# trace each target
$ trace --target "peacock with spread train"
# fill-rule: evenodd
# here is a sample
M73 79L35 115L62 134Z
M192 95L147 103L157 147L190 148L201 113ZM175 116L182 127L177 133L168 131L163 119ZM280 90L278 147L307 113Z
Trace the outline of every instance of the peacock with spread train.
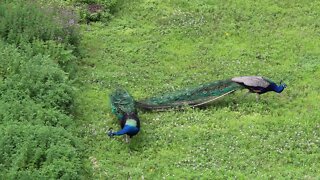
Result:
M173 108L180 108L185 106L189 106L193 107L202 106L234 92L234 91L246 88L252 93L263 94L267 92L273 91L279 93L283 91L286 85L281 83L278 85L272 81L266 78L259 76L244 76L240 77L236 77L229 79L225 80L221 80L209 83L203 84L197 87L189 88L183 90L172 92L167 93L159 96L149 98L135 102L137 107L145 110L149 110L162 111Z
M117 118L122 129L114 133L111 129L108 133L108 134L111 138L112 136L127 135L131 138L137 134L140 130L140 121L138 117L137 110L136 108L134 99L132 97L126 90L122 89L117 89L112 93L111 93L110 97L112 112Z

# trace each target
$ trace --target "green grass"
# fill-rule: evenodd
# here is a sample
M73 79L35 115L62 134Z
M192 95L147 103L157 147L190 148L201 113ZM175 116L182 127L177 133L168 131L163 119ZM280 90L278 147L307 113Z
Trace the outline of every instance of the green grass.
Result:
M92 167L93 176L100 179L109 178L155 179L166 178L170 179L193 178L209 179L244 178L260 178L264 179L281 178L318 179L320 172L320 99L318 78L320 74L319 19L320 5L319 1L257 1L243 0L235 2L231 1L174 1L136 0L121 2L113 20L106 25L98 23L82 26L82 47L85 57L80 66L76 118L79 123L79 133L87 145L88 164ZM117 84L125 87L135 98L139 99L190 86L195 86L202 83L243 75L261 75L278 82L282 79L289 85L282 94L269 93L262 96L257 103L253 94L244 97L245 91L237 92L203 109L188 109L184 111L154 112L139 112L143 130L127 145L120 136L111 139L104 134L108 128L118 129L117 120L111 113L108 95Z

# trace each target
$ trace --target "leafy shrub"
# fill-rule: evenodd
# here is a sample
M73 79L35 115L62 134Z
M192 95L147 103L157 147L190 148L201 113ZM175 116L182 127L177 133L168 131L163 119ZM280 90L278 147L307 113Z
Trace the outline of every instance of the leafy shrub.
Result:
M58 126L66 128L72 124L72 119L68 116L55 108L45 108L45 105L41 103L37 103L21 91L15 90L6 91L1 93L0 106L0 123L15 122L22 122L37 125Z
M3 61L0 62L0 70L3 77L5 77L4 82L0 86L2 92L15 90L25 94L37 103L40 103L49 108L57 108L66 112L69 112L73 102L72 97L72 87L67 76L64 71L47 56L38 55L33 57L29 59L25 56L22 55L11 47L1 49L0 46L0 52L3 56Z
M73 102L72 84L67 74L75 63L76 55L75 51L79 42L79 35L76 24L77 20L72 12L65 8L57 8L53 5L37 4L32 1L4 0L0 4L0 90L0 179L81 179L85 172L81 155L83 151L77 138L65 129L72 130L73 126L71 115Z
M2 77L4 79L8 76L18 73L19 73L20 63L21 65L21 59L24 58L18 51L14 46L11 46L6 44L0 40L0 55L1 59L0 64L0 77Z
M101 21L106 22L111 18L116 6L117 2L117 0L75 0L75 2L74 3L78 5L80 8L80 16L83 21L88 23L89 22Z
M11 88L13 89L15 88L28 91L30 97L37 102L41 102L45 104L49 107L55 107L60 108L64 110L68 110L72 103L72 88L68 81L67 77L63 71L57 67L48 59L45 57L37 56L32 60L36 61L27 63L21 70L21 72L24 76L22 78L17 75L13 76L11 81L6 81L12 84Z
M76 70L76 62L77 58L74 54L74 51L70 49L63 44L51 40L47 41L36 40L31 43L22 43L20 44L20 48L24 51L27 57L32 57L37 55L40 54L47 56L48 56L66 72L68 72L70 76L74 74Z
M37 179L41 178L58 179L79 179L83 173L83 167L79 153L80 146L79 141L75 138L63 128L56 128L45 126L36 126L17 124L0 126L0 172L2 172L2 176L11 179L19 179L24 178L31 179L35 178Z
M77 24L78 19L75 12L66 8L62 8L56 7L52 4L51 5L37 4L34 2L25 0L23 1L14 1L12 2L6 1L0 4L0 22L1 20L0 29L0 36L6 41L10 43L18 45L22 42L32 42L37 39L44 41L52 40L69 45L73 47L77 47L80 39Z

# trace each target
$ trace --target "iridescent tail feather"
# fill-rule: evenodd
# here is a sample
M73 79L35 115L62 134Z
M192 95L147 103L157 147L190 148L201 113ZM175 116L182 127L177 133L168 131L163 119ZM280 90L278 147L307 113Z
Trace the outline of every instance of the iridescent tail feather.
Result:
M138 101L136 103L137 107L145 110L149 110L162 111L174 108L181 108L185 106L196 107L205 105L214 101L239 89L241 89L244 87L230 80L221 80L213 82L204 84L197 87L189 88L183 90L172 92Z

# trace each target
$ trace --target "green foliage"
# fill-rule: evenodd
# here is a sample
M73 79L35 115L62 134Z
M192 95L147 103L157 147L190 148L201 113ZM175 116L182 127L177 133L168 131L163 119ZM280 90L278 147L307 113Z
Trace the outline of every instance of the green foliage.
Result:
M82 20L82 21L86 22L86 23L99 21L106 22L110 20L115 10L116 5L118 0L74 0L74 2L73 3L80 7L80 16Z
M80 55L78 53L69 48L64 44L56 42L51 40L47 41L36 40L31 43L22 43L20 44L20 48L25 52L26 56L31 57L41 54L45 56L48 56L66 72L68 72L70 77L72 77L77 69L75 68L77 59L76 55Z
M83 162L83 151L81 141L74 132L75 124L71 114L73 113L74 89L70 79L70 74L76 70L75 63L79 54L78 47L80 38L77 28L77 20L74 12L67 8L51 3L28 1L4 1L0 6L0 90L0 179L80 179L87 175L87 169Z
M0 160L0 167L1 175L10 179L31 179L35 178L38 179L42 178L57 179L80 179L82 172L81 156L79 155L80 145L78 141L72 135L62 128L56 128L45 126L33 126L22 124L12 124L6 126L0 125L0 151L1 155Z
M0 5L1 12L0 15L0 19L3 23L0 24L0 35L7 43L14 44L24 51L27 56L31 58L39 54L48 56L61 66L64 71L68 72L70 77L74 77L75 72L76 70L75 65L77 58L75 57L80 55L79 45L80 37L78 25L78 18L74 10L69 7L60 6L56 1L49 4L44 2L40 2L37 4L31 1L26 0L24 1L19 1L7 2Z
M56 108L52 107L49 108L43 103L36 102L28 96L22 91L9 89L11 90L1 93L0 108L0 119L1 117L0 123L13 122L21 122L28 123L36 125L40 124L50 126L70 127L73 121L68 115L64 114Z
M77 19L76 14L67 8L59 9L53 5L51 6L47 6L42 4L42 6L31 1L26 1L18 2L12 1L14 2L9 2L1 3L0 8L0 19L1 23L0 28L0 36L6 41L10 43L19 45L22 42L31 42L37 39L44 41L53 40L59 42L64 43L71 46L77 47L79 42L79 35L77 29Z
M21 56L21 55L18 51L14 46L7 45L7 44L0 40L0 50L1 54L0 69L0 76L5 79L8 75L9 76L19 73L20 65L21 61L20 60L26 57ZM5 47L6 46L8 47Z
M0 147L0 179L41 179L45 178L60 179L78 179L86 174L81 155L83 150L80 148L79 139L67 130L72 130L74 123L70 115L73 103L72 86L65 72L49 56L45 56L38 54L31 56L16 48L12 45L8 45L0 41L0 53L2 57L0 64L1 79L0 90Z
M39 55L35 56L30 59L22 54L18 52L12 47L0 47L0 53L4 56L0 64L0 70L4 78L3 82L0 86L2 92L16 91L21 93L22 95L26 95L30 98L37 103L41 103L44 107L53 108L57 108L63 111L70 113L72 102L72 88L67 76L64 71L60 69L56 63L46 56Z

